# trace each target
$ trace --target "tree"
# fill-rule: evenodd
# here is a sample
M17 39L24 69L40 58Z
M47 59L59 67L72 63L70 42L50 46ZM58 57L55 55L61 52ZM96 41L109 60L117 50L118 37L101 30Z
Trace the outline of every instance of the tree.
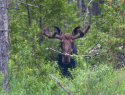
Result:
M80 10L79 17L81 17L81 14L84 14L84 9L83 8L84 4L84 0L77 0L78 9Z
M104 2L104 0L99 0L97 1L93 1L92 4L92 11L94 16L97 16L102 13L101 12L100 4L103 4Z
M8 9L7 11L8 4L8 0L0 0L0 8L1 6L0 11L0 72L1 70L4 75L4 79L2 83L2 84L5 88L6 91L9 91L8 86L8 69L7 71L8 64L9 50L8 34Z

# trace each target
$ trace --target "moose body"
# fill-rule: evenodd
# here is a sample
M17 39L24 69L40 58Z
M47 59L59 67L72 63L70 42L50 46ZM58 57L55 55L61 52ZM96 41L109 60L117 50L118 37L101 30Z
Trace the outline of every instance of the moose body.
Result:
M56 38L61 40L61 42L62 54L59 54L58 63L63 69L63 73L61 74L65 75L69 75L68 68L72 68L71 69L76 67L75 60L73 58L72 59L70 55L72 54L76 54L77 56L77 51L76 46L73 40L79 38L83 37L87 32L89 30L90 26L91 25L85 25L84 30L85 31L81 31L80 28L80 26L76 27L73 31L72 34L63 34L61 30L58 28L60 27L54 26L54 34L52 34L50 33L50 29L49 27L45 27L43 30L43 35L47 36L49 38ZM77 34L79 33L80 35Z

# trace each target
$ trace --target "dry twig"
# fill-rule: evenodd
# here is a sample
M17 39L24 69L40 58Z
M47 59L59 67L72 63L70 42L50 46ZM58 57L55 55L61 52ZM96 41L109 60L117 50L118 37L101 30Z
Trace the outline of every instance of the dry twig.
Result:
M69 90L65 88L55 77L51 74L49 74L56 82L59 86L60 86L70 95L75 95L73 94L69 91L67 91Z

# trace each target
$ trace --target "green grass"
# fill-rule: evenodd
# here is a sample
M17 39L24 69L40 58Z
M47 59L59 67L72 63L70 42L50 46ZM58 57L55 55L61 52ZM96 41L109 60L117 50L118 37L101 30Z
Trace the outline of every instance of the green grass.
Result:
M120 69L118 70L114 70L106 65L98 65L100 66L95 66L93 69L89 68L85 69L77 68L72 71L71 72L73 76L73 80L72 80L69 78L61 78L58 71L52 65L51 69L52 68L57 72L54 72L52 73L55 78L65 87L72 93L74 93L74 95L124 95L125 93L125 68ZM16 72L10 80L9 83L9 88L10 90L9 95L68 95L68 93L61 88L49 75L50 71L49 73L46 69L46 74L45 74L38 76L38 74L32 74L36 71L33 68L32 69L28 69L26 70L22 69L22 71L20 71ZM10 76L11 76L10 72L9 75ZM4 94L6 95L5 92Z

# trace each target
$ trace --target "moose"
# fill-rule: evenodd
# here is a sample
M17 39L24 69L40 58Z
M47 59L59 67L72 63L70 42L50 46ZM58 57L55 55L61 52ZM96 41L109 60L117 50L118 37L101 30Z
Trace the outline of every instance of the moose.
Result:
M80 30L80 26L74 28L73 32L71 33L73 34L63 34L59 27L55 26L54 27L54 32L52 35L50 32L50 27L44 27L43 30L43 35L47 36L49 38L56 38L62 40L60 41L62 50L62 54L59 54L58 63L58 65L62 67L63 69L63 70L62 74L65 75L69 75L67 76L71 75L68 70L68 68L71 68L71 70L76 67L75 60L68 55L76 54L77 56L77 51L76 46L73 40L78 39L76 38L80 38L82 37L86 34L90 27L91 26L87 24L86 26L85 24L84 31L82 31Z

